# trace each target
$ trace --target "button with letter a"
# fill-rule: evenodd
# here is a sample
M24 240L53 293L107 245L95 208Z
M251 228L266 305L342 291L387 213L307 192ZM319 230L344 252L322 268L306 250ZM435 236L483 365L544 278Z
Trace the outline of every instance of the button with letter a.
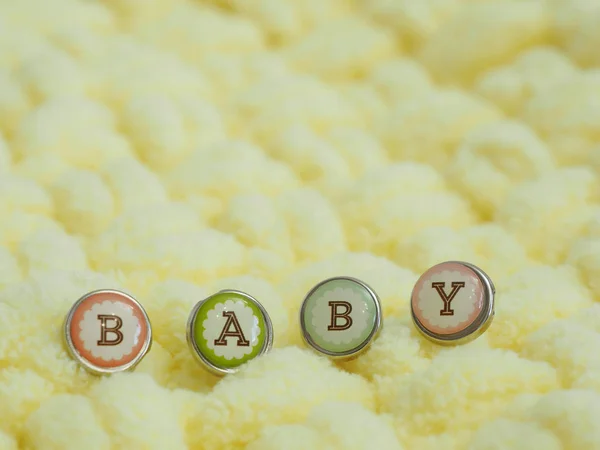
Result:
M413 290L411 298L411 307L413 320L418 330L428 339L439 344L455 344L469 342L483 333L491 323L494 313L494 302L495 288L490 278L479 268L469 263L454 261L449 261L434 266L427 270L418 280Z
M233 290L223 290L199 302L193 309L188 320L187 331L187 338L190 348L199 361L211 372L217 375L222 375L236 372L240 366L252 359L270 350L273 342L273 333L271 321L266 311L258 301L246 293Z
M147 315L142 306L132 297L122 292L111 290L99 290L88 293L81 298L73 305L66 318L64 325L65 338L69 352L84 368L93 373L100 374L114 373L131 369L138 363L150 349L152 340L151 326Z
M300 323L304 339L309 345L319 352L337 359L352 359L368 348L369 344L378 333L382 323L380 302L374 291L364 283L351 277L335 277L323 281L314 287L307 295L303 302L300 314Z

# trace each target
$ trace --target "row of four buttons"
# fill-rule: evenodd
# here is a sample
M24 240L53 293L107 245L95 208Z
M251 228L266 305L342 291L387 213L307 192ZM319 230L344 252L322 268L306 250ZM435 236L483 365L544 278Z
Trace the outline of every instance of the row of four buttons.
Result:
M70 354L88 370L99 375L132 369L151 348L152 332L150 321L143 307L130 295L114 290L100 290L86 294L73 305L66 318L64 328L66 342ZM410 303L414 324L424 337L439 344L451 344L468 342L483 333L493 319L495 287L489 277L479 268L469 263L452 261L439 264L426 271L418 280L413 290ZM259 301L247 294L236 290L223 290L199 302L192 310L187 325L187 339L191 351L206 368L217 375L233 373L246 362L269 351L273 343L273 326L266 310ZM316 285L306 296L300 310L300 324L305 342L319 352L335 359L351 359L364 352L382 329L382 313L380 300L374 290L358 279L342 276L325 280Z

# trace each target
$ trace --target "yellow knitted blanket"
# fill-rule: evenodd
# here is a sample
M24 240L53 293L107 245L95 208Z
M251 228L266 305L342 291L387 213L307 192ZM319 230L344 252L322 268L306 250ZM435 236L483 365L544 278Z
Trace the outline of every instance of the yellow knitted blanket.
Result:
M600 2L593 0L19 0L0 0L0 449L81 450L133 449L388 450L587 450L600 449L600 235ZM72 304L86 292L101 288L123 289L142 302L152 322L155 343L134 372L101 377L88 374L69 357L62 341L62 321ZM497 289L496 318L486 333L471 343L446 349L423 340L410 321L409 296L421 272L444 260L464 260L478 265L492 277ZM186 321L194 303L223 288L243 289L267 308L276 334L273 351L248 363L241 372L218 379L198 366L185 342ZM303 346L297 318L303 297L319 280L338 275L354 276L368 283L382 298L384 330L368 352L352 362L334 363Z

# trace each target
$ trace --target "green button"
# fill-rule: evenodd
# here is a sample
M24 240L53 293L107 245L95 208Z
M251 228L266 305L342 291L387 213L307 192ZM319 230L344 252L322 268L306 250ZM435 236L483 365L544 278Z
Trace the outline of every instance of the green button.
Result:
M301 308L300 323L305 341L316 350L331 357L348 359L356 356L366 349L381 327L381 309L379 299L373 290L366 284L356 279L348 277L336 277L321 282L308 293Z
M273 334L271 321L266 311L258 301L249 295L242 292L231 290L223 290L198 303L193 309L188 322L187 338L191 349L201 363L205 365L208 370L219 375L236 372L239 367L254 358L270 350L273 340Z

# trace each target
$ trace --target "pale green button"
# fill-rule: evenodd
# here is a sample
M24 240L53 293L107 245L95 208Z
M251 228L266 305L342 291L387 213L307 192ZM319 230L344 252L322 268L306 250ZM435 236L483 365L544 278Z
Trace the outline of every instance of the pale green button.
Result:
M375 292L366 284L356 279L348 277L337 277L325 280L314 287L307 295L302 305L300 316L300 323L305 341L316 350L334 358L352 358L365 350L379 331L382 322L380 302Z
M223 290L198 303L191 312L188 322L187 339L191 349L198 359L210 371L219 375L236 372L240 366L254 358L269 351L273 342L273 333L271 321L266 311L258 301L246 293L232 290Z

